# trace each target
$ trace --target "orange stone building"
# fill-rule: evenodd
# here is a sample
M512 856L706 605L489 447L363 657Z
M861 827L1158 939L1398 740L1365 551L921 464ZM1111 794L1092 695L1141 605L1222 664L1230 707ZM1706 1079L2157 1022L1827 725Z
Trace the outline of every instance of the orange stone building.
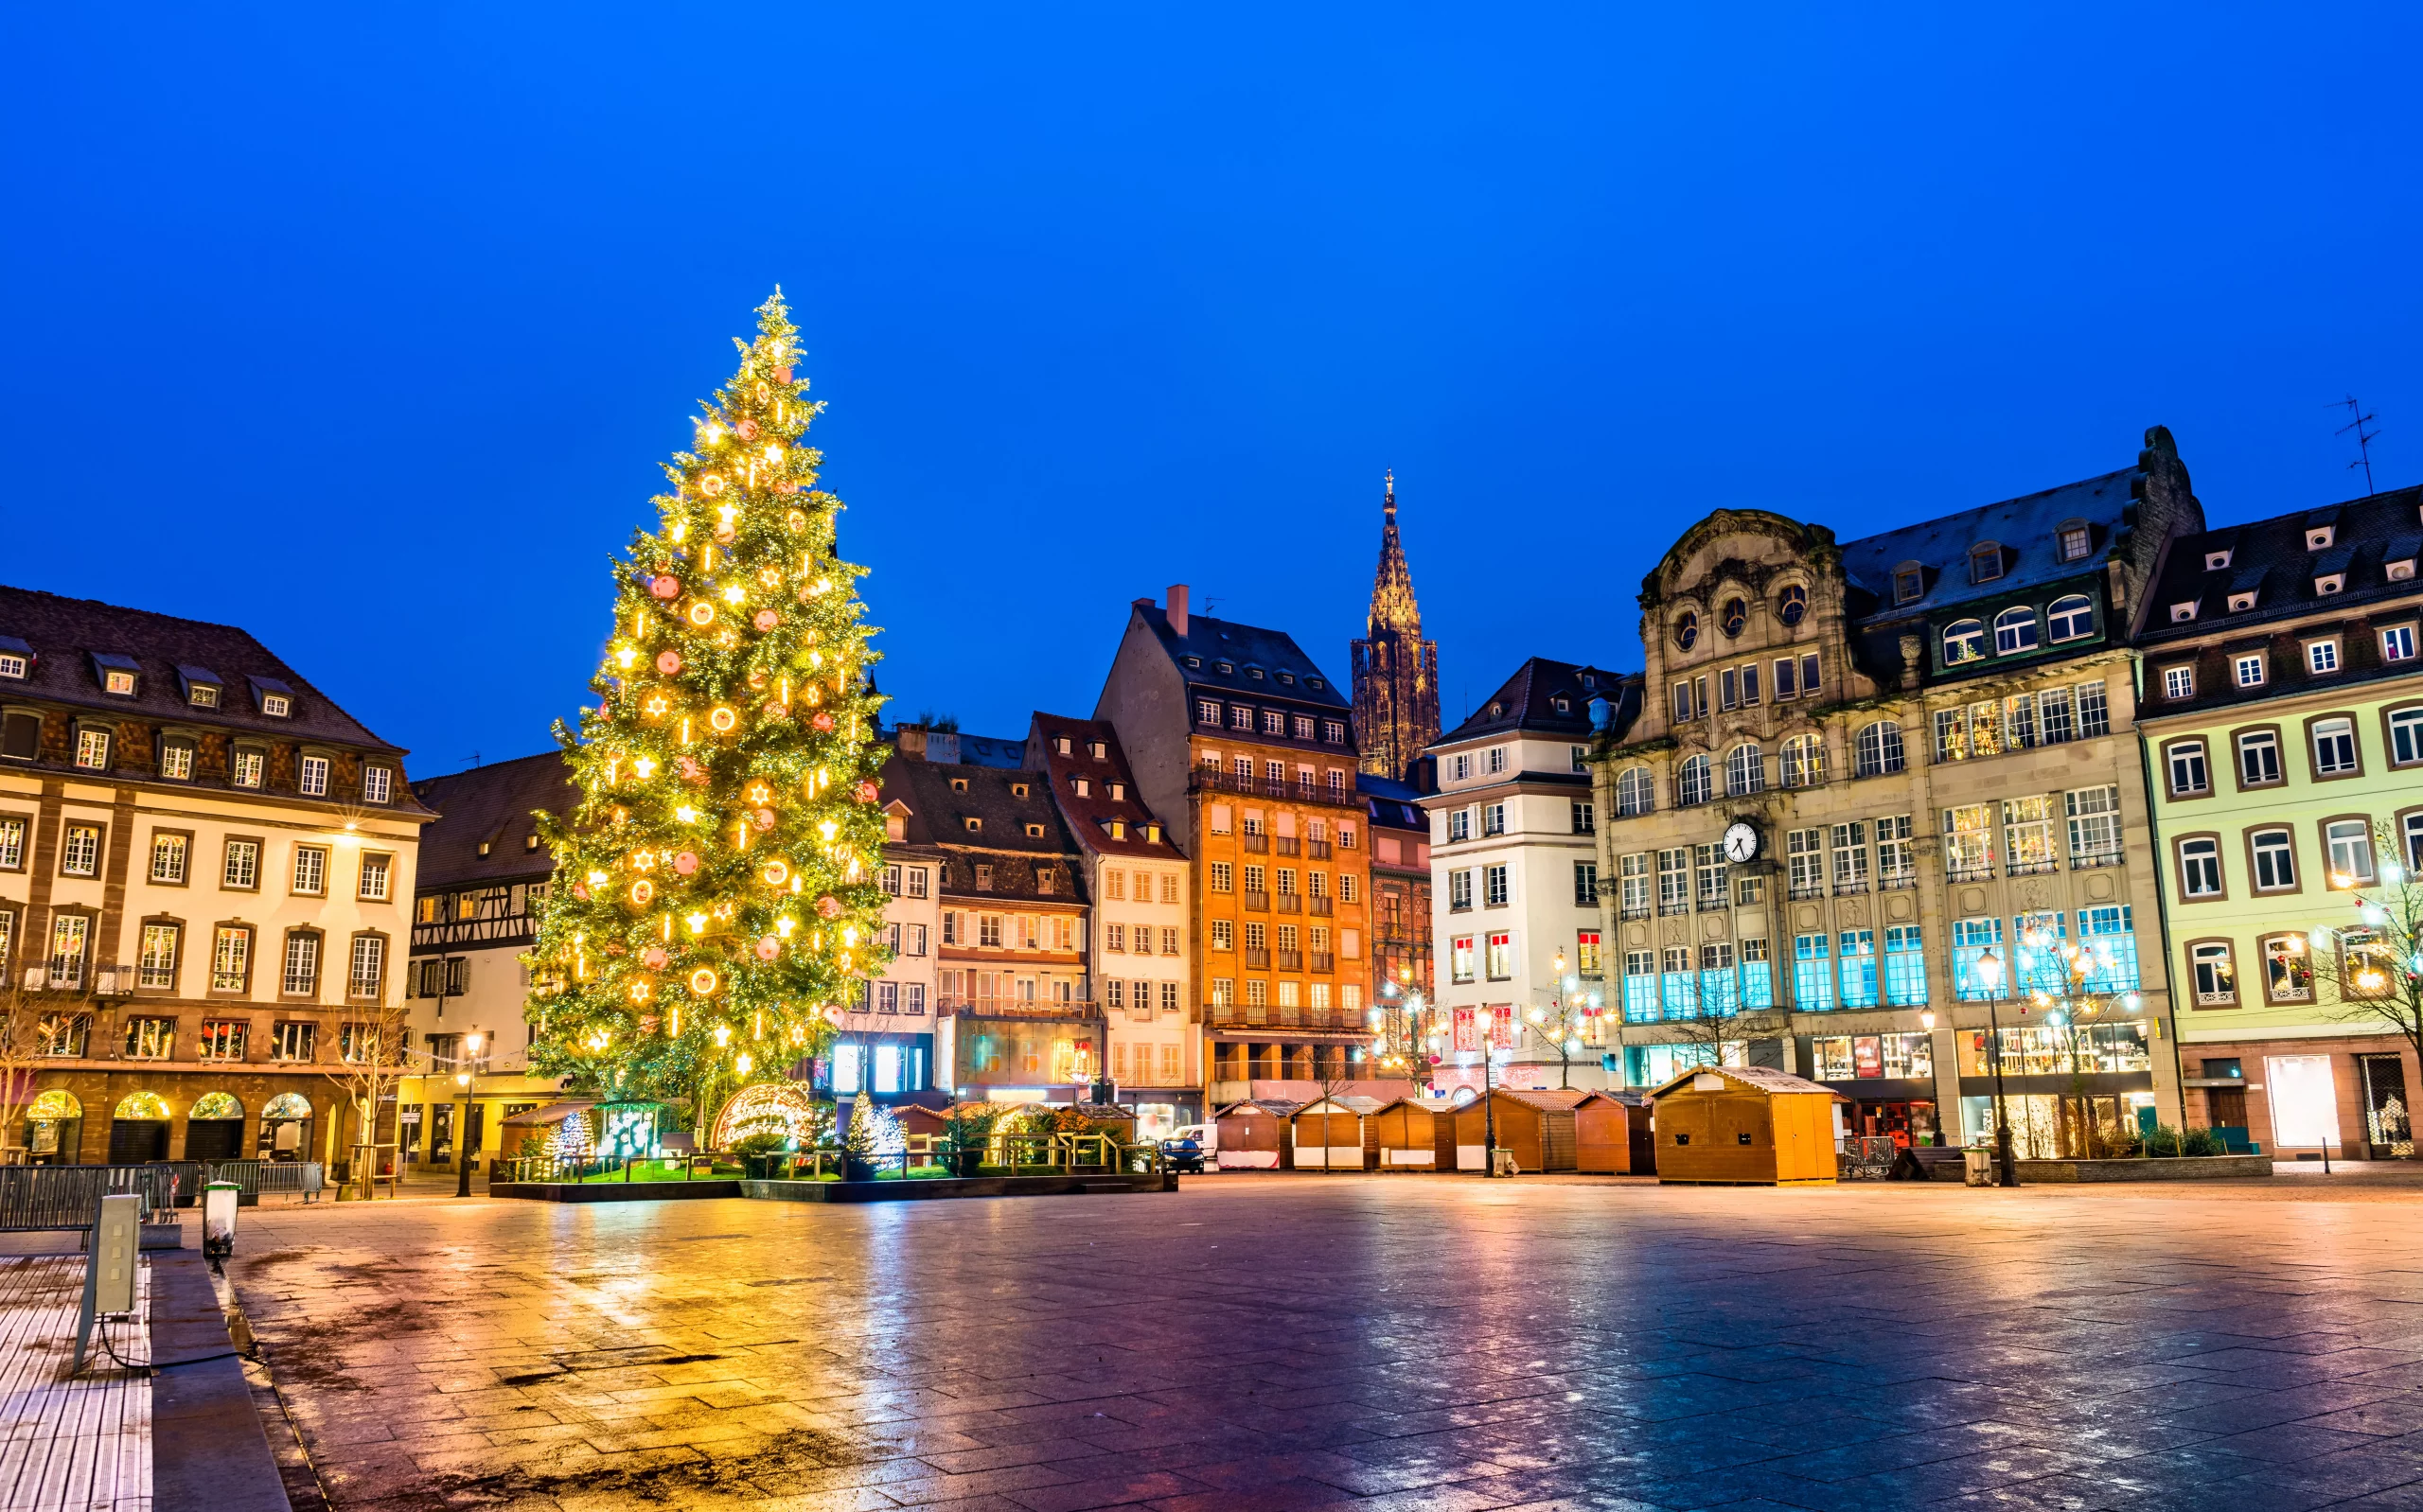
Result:
M1184 585L1171 588L1166 607L1138 599L1094 713L1116 729L1145 805L1165 822L1190 865L1189 1021L1201 1026L1207 1102L1215 1107L1251 1095L1251 1082L1363 1075L1370 1039L1364 1015L1371 1004L1370 835L1348 698L1283 632L1190 614Z

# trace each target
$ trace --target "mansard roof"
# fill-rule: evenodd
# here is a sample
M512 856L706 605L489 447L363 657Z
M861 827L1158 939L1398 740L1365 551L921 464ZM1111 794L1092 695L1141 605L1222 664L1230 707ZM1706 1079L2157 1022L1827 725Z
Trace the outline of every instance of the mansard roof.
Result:
M1141 799L1114 728L1109 721L1038 713L1034 714L1026 756L1031 767L1044 781L1077 843L1089 851L1109 854L1170 860L1183 859L1166 825L1158 828L1159 840L1145 840L1143 827L1159 823ZM1069 755L1059 753L1056 742L1065 737L1071 745ZM1123 796L1115 800L1108 792L1110 784L1119 784ZM1074 779L1087 778L1087 792L1077 792ZM1104 749L1100 759L1090 754L1097 744ZM1124 832L1114 836L1114 822Z
M1285 632L1190 613L1185 636L1173 628L1167 611L1145 599L1133 605L1192 690L1264 702L1313 705L1346 713L1350 703L1342 691Z
M0 587L0 647L30 658L27 677L0 679L0 694L131 718L221 730L284 741L322 742L400 757L402 748L374 734L242 628L26 589ZM136 672L133 697L104 692L104 669ZM292 699L288 715L275 717L263 712L261 694L285 694ZM216 706L197 707L189 689L199 682L220 689Z
M1591 733L1588 707L1592 699L1602 697L1620 708L1626 680L1636 686L1641 675L1617 673L1591 666L1535 657L1527 659L1511 677L1479 705L1466 720L1441 737L1435 747L1515 731L1584 739Z
M2142 467L2131 467L2020 497L1960 511L1841 544L1845 577L1875 598L1874 617L1909 618L1971 601L2004 597L2058 581L2096 572L2125 536L2135 483L2145 475ZM2089 553L2082 558L2060 561L2057 540L2059 528L2073 521L2088 526ZM2003 570L1999 576L1972 583L1969 564L1971 552L1984 544L2000 548ZM1923 569L1923 591L1914 600L1895 603L1894 571L1907 562Z
M413 782L414 795L439 817L423 829L415 881L418 891L433 891L481 882L503 882L552 875L556 859L542 843L534 850L529 840L538 834L536 813L542 810L562 821L572 815L581 797L562 751L551 751Z
M2410 486L2343 502L2209 530L2176 540L2149 594L2150 612L2138 640L2149 646L2252 630L2258 625L2314 613L2325 606L2353 615L2369 606L2423 592L2423 486ZM2343 573L2343 585L2334 591L2323 592L2316 579ZM2233 595L2254 593L2253 606L2235 611L2228 607ZM2329 532L2328 546L2309 548L2308 534L2320 530ZM2190 605L2193 619L2173 621L2174 606ZM2389 574L2404 563L2399 578Z

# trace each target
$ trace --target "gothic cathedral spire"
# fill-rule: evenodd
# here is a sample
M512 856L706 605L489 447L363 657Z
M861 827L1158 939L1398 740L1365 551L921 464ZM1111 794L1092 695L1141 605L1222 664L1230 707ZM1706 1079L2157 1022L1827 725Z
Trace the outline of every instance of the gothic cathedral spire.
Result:
M1381 548L1367 624L1367 638L1353 641L1351 657L1355 731L1360 752L1360 771L1403 780L1416 758L1441 735L1436 642L1423 640L1420 614L1398 528L1392 471L1386 483Z

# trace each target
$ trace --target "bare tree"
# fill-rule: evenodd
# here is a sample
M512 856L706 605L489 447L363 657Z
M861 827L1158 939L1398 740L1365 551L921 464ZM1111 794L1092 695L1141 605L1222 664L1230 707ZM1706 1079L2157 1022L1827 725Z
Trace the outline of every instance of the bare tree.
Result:
M1741 1045L1745 1059L1748 1041L1777 1036L1790 1032L1789 1012L1770 1005L1744 1004L1737 987L1728 979L1720 979L1699 993L1694 1015L1662 1021L1657 1028L1675 1041L1698 1048L1704 1064L1722 1064L1726 1047Z
M1335 1099L1354 1081L1346 1047L1315 1046L1311 1081L1317 1089L1316 1103L1327 1105L1322 1115L1322 1170L1331 1169L1331 1135L1336 1113ZM1356 1124L1359 1135L1360 1120Z
M2423 884L2409 855L2401 860L2397 838L2388 824L2375 824L2373 874L2367 878L2338 870L2328 878L2333 888L2343 889L2356 918L2350 923L2287 938L2290 952L2276 969L2285 979L2272 984L2274 997L2290 997L2303 991L2320 996L2316 982L2328 986L2340 1021L2388 1027L2423 1057ZM2258 970L2275 971L2269 959L2257 963Z
M357 1015L339 1026L338 1062L324 1075L341 1090L355 1117L359 1134L351 1148L362 1152L353 1161L349 1175L360 1182L364 1200L374 1197L380 1109L398 1093L401 1080L413 1072L408 1011L400 998L390 1001L383 997L376 1006L365 1006Z
M14 1138L36 1095L32 1086L33 1069L62 1034L73 1031L77 1015L90 1013L90 1000L62 993L28 992L20 982L0 983L0 1160L14 1164L27 1158L24 1149Z

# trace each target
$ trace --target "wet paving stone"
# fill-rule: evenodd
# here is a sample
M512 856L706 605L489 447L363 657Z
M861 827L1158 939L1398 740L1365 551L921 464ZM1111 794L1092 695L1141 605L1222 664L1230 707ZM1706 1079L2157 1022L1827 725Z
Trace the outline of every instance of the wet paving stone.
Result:
M1114 1506L1174 1512L1770 1508L2423 1507L2423 1265L2411 1252L2423 1189L2398 1200L1894 1187L1770 1192L1437 1178L1212 1177L1173 1195L842 1206L723 1201L562 1206L476 1199L248 1211L231 1277L321 1483L339 1512L589 1512L650 1507L1073 1512Z

